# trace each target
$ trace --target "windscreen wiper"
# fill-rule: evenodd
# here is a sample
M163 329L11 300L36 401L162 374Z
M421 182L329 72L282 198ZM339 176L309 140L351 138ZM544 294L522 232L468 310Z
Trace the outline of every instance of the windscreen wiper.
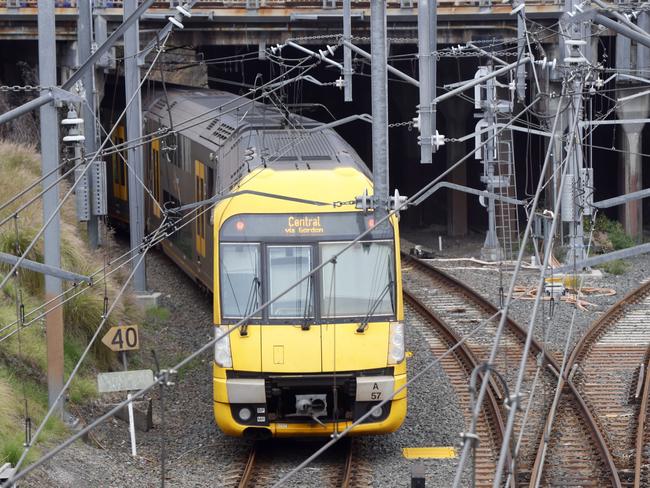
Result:
M257 297L258 298L259 289L261 285L261 280L256 276L254 276L252 282L251 287L247 301L247 305L245 311L244 316L248 316L254 309L258 303ZM246 322L239 328L240 336L247 336L248 332L247 331L248 323Z
M313 277L311 275L308 280L306 300L303 313L303 321L301 325L301 330L306 330L304 331L310 330L310 325L308 319L310 314L311 308L312 285L312 281Z
M363 333L367 329L370 318L374 313L378 307L381 303L386 294L390 291L395 282L394 280L390 280L379 295L375 300L369 310L367 314L361 322L356 330L357 333Z

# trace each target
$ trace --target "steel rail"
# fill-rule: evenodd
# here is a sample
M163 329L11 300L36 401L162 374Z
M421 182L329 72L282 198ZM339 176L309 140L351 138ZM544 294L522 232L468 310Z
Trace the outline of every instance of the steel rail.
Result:
M579 391L569 382L567 386L583 420L588 427L591 437L599 452L609 475L613 486L621 487L615 463L598 425L592 415ZM462 285L458 280L428 263L402 252L402 263L409 263L427 269L431 274L448 283L455 288L463 290L463 294L482 308L489 314L499 310L484 297L473 290ZM541 355L548 368L546 369L558 380L560 368L558 362L532 337L531 342L531 356L537 357ZM523 344L526 340L527 331L507 316L505 323L509 331L513 333ZM544 442L543 435L538 445L541 446ZM535 475L534 469L531 475ZM532 480L530 486L534 486Z
M635 455L634 476L634 488L641 488L642 484L643 468L645 466L647 471L650 463L650 454L644 455L644 450L650 446L650 427L649 423L650 411L650 373L647 368L650 368L650 347L649 345L644 362L645 366L645 378L643 383L643 387L637 425L636 451ZM647 478L643 486L647 486L650 476L646 473Z
M342 482L341 484L342 488L348 488L353 486L353 467L354 463L353 448L353 441L347 442L347 452L345 458L345 462L343 467L343 471Z
M650 295L650 282L648 282L631 291L606 311L606 313L593 322L589 328L576 344L567 362L567 367L565 371L565 379L573 385L581 382L573 380L571 376L576 369L587 361L591 352L605 333L615 330L620 324L620 319L625 312L626 307L636 304ZM611 451L618 451L612 444L629 434L630 439L634 436L634 432L609 432L606 441ZM642 442L643 426L645 422L645 412L640 404L637 409L637 441L640 429ZM618 459L617 468L619 472L625 472L633 467L629 465L623 465L626 457L622 456ZM591 402L590 406L596 421L604 430L604 426L598 415L597 405ZM641 463L643 447L639 448L638 441L636 446L635 464ZM642 403L647 401L648 390L647 389L648 375L646 370L645 380L641 380L644 386L645 397L642 397ZM623 356L617 354L615 366L622 367ZM640 472L640 466L635 466L635 483L638 483ZM603 374L607 371L608 365L599 363L598 368ZM644 351L640 365L647 364L648 353ZM638 351L629 350L630 356L639 356ZM584 396L589 400L588 386L585 386ZM644 348L650 350L650 337ZM633 357L630 362L638 364ZM619 399L626 403L627 397ZM611 399L616 402L616 397Z
M448 348L457 344L459 345L455 350L455 356L458 367L466 376L468 381L472 373L480 365L474 354L466 343L459 344L461 339L448 325L410 291L403 287L403 295L406 302L431 323L436 331L444 340ZM495 462L498 456L498 447L502 444L504 429L504 423L498 399L499 391L495 384L487 392L487 404L482 405L487 426L485 430L493 435L493 459L485 458L475 455L475 470L479 462L483 470L487 467L492 470L491 479L484 485L479 483L474 486L491 486L494 475ZM449 371L445 371L450 378L452 385L457 391L460 397L466 393L467 388L465 382L461 385L455 384ZM482 373L478 375L482 380Z
M268 460L268 454L273 452L273 446L261 443L264 441L255 441L250 449L243 470L237 475L235 479L225 483L226 487L249 488L257 486L261 486L269 482L269 476L274 464L272 459ZM345 450L338 470L334 469L332 471L333 477L326 482L327 485L344 488L351 488L357 485L355 482L355 465L353 444L353 440L350 438L344 442Z
M238 484L238 488L246 488L249 484L251 480L254 469L257 453L258 448L258 444L254 443L250 450L241 478Z

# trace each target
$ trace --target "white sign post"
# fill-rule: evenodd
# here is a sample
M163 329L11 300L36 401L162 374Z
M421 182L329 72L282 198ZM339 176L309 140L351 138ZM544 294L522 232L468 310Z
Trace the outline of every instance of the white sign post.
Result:
M131 444L131 451L132 457L136 457L137 453L136 445L135 430L134 418L133 409L133 403L130 401L128 404L129 423L129 427ZM131 400L131 395L129 392L127 395L127 399Z
M132 370L130 371L104 373L99 373L97 377L98 385L98 390L100 393L139 390L147 387L154 383L154 376L152 370ZM132 402L128 402L128 409L130 440L131 442L131 451L133 458L137 455L133 406ZM127 393L127 399L131 399L131 394Z

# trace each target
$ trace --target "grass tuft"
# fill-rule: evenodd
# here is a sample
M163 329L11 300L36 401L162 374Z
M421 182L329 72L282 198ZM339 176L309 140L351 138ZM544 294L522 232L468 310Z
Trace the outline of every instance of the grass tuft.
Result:
M169 320L171 313L167 308L163 307L151 307L145 311L145 315L144 319L147 325L155 327L163 325Z
M0 462L15 462L22 452L25 420L25 397L34 430L47 412L47 391L45 383L47 364L44 319L39 319L8 339L0 341ZM111 275L107 283L93 286L63 304L64 334L64 366L66 377L73 369L102 320L104 309L104 292L112 302L120 286L119 279ZM103 252L94 253L88 250L85 228L76 222L75 198L69 198L61 209L61 268L84 275L89 275L104 265ZM5 203L10 195L16 195L40 177L40 157L33 148L0 141L0 179L3 183L3 197L0 202ZM0 328L17 321L16 296L23 305L27 321L34 319L42 310L29 314L45 302L43 275L21 269L20 290L12 278L0 292ZM12 221L0 228L0 251L16 255L16 243L23 253L43 223L42 199L35 198L34 203L21 210L16 220L18 234ZM98 340L71 385L69 397L72 402L81 403L96 397L95 374L100 370L110 370L117 365L115 355ZM134 323L136 315L130 298L127 294L114 309L100 336L111 326L120 323ZM0 211L0 219L11 217L16 210L40 193L43 185L36 185L33 189ZM66 432L66 426L58 419L52 418L44 428L40 441L59 440ZM43 239L41 237L26 258L43 263ZM68 298L87 285L63 282L64 289L69 291ZM0 275L7 273L11 267L0 264ZM68 190L67 183L61 182L60 187L61 196Z
M616 275L621 275L625 273L629 268L628 264L622 260L615 260L603 264L597 267L609 274Z

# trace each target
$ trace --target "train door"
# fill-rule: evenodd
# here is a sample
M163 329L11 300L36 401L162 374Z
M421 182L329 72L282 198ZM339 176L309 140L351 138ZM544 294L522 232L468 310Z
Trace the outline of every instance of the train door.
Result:
M157 139L152 141L151 147L152 149L151 155L150 178L151 189L155 202L152 202L153 214L158 218L160 218L160 207L156 203L161 203L160 170L160 141Z
M127 170L125 162L126 155L126 151L123 150L113 155L113 196L124 201L128 201L127 181ZM114 140L115 145L118 146L125 142L125 129L123 125L119 125L115 133Z
M197 257L198 261L205 257L206 253L206 230L207 212L204 212L204 207L201 207L196 210L195 229L195 237ZM205 179L206 175L205 164L195 159L195 201L200 201L205 200Z

